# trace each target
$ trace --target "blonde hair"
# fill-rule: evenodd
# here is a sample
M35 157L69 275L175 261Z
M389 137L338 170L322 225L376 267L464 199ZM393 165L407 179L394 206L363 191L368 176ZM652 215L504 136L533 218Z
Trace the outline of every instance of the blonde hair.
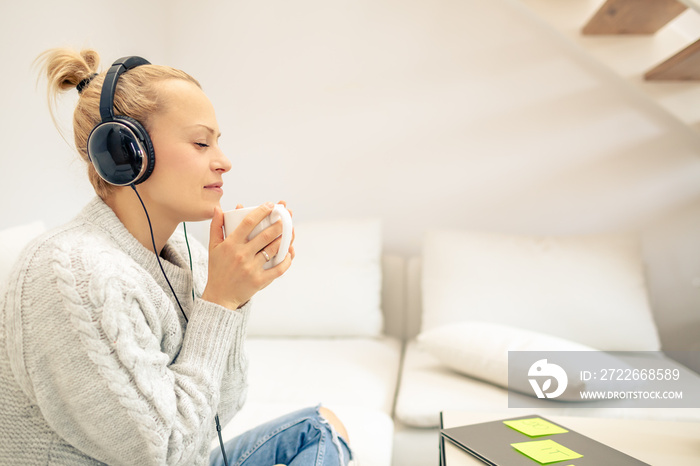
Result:
M153 116L164 107L165 101L158 91L160 81L171 79L179 79L191 82L201 88L197 80L184 72L170 67L155 65L141 65L121 75L118 81L114 98L114 113L136 119L148 130ZM52 119L56 124L55 109L58 96L62 93L75 90L78 84L98 71L100 60L99 54L91 49L84 49L79 52L64 48L46 50L36 60L48 80L47 98ZM111 193L114 187L100 178L89 159L87 151L87 140L92 129L101 122L99 111L99 103L105 72L95 76L82 90L73 115L73 129L75 146L80 156L86 164L89 178L97 194L104 199Z

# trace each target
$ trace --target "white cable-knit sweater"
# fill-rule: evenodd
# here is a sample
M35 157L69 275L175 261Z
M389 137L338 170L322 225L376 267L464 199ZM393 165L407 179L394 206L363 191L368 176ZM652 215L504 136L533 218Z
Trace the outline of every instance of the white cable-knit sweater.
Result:
M80 465L97 463L146 465L207 464L210 441L216 435L214 417L217 412L224 426L244 404L247 366L243 348L249 305L235 312L200 299L206 281L207 255L201 244L191 242L194 267L195 300L191 294L193 280L183 234L176 233L162 250L163 266L190 321L186 324L159 267L154 253L137 242L103 200L96 198L71 222L36 239L24 250L12 273L0 306L0 464Z

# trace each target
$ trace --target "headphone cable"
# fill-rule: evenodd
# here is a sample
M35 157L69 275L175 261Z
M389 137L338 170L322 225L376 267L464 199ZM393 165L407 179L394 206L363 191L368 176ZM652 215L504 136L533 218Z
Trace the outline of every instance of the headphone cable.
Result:
M184 221L183 223L183 230L185 238L185 242L187 247L189 262L190 269L192 278L192 287L191 291L193 302L195 299L194 278L192 257L189 243L188 239L186 223Z
M193 264L189 242L188 240L186 223L183 221L183 229L185 237L185 242L186 242L189 260L189 264L192 277L192 297L194 302L195 297L194 282L193 268ZM219 419L218 412L215 416L216 429L217 431L219 442L223 457L225 466L228 466L228 460L226 456L224 445L222 437L222 430Z
M188 319L181 304L180 303L176 293L168 278L161 261L155 242L153 230L150 218L145 205L134 184L135 183L131 183L130 186L136 194L142 206L148 222L151 239L154 253L163 275L170 289L181 312L186 322L188 322Z
M131 183L130 186L136 194L142 206L147 219L154 253L163 275L186 322L188 322L188 319L173 287L168 278L161 261L156 247L152 225L148 212L144 203L136 188L134 183ZM225 450L221 432L222 430L217 412L215 414L215 418L216 428L225 466L229 466ZM193 287L192 291L193 301L194 299L194 278L193 274L191 253L187 237L185 224L183 221L183 227L185 235L185 240L188 252L190 269L191 270Z

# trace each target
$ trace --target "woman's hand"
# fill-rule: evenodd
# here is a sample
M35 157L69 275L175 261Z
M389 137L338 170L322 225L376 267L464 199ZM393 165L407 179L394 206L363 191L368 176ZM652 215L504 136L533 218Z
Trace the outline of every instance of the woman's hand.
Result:
M285 259L278 265L267 270L262 267L267 261L263 249L269 258L278 253L281 239L282 225L279 221L263 231L250 241L247 239L254 227L273 211L274 204L266 203L249 213L229 236L224 239L223 230L223 213L220 207L216 207L210 230L208 282L202 296L205 300L221 305L230 309L237 309L248 301L255 294L287 271L294 257L294 249L291 245ZM286 207L286 202L279 202Z

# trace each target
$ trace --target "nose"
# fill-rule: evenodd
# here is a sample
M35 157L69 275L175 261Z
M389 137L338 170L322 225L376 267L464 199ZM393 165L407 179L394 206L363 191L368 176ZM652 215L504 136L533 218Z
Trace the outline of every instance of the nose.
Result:
M221 149L217 147L216 154L212 160L212 169L216 171L220 171L222 173L228 172L232 168L232 164L230 160L226 157Z

